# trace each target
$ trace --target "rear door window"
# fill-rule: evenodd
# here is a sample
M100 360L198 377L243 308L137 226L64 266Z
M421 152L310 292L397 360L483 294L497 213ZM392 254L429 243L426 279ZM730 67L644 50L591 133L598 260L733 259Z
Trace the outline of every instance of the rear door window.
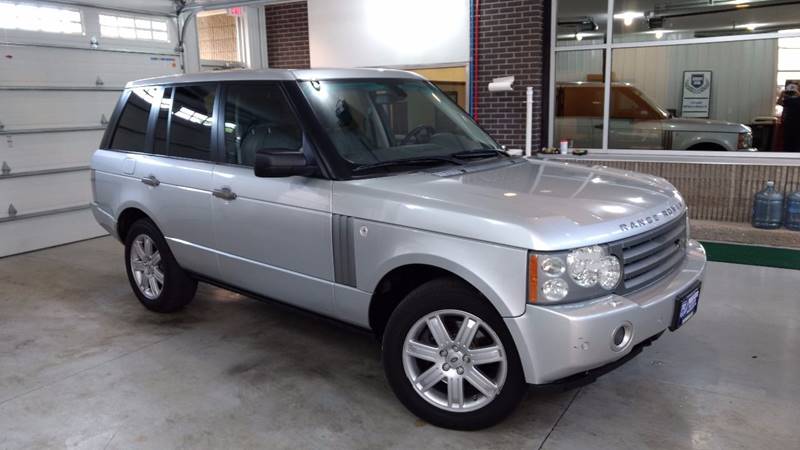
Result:
M146 152L145 138L146 139L148 120L151 107L158 95L158 88L154 87L138 88L132 89L129 95L116 126L110 145L111 149L123 150L137 152Z
M198 86L182 86L174 88L172 99L171 112L169 119L169 127L167 153L170 156L202 160L211 160L211 132L214 121L213 114L213 109L216 93L216 85L200 85Z

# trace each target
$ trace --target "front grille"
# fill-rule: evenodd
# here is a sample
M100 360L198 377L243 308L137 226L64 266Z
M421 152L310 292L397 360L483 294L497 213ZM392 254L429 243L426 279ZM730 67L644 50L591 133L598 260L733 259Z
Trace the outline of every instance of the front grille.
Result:
M627 293L644 288L654 283L668 275L682 262L686 252L686 219L684 214L669 223L647 232L615 243L611 245L611 252L620 257L623 267L624 278L617 293Z

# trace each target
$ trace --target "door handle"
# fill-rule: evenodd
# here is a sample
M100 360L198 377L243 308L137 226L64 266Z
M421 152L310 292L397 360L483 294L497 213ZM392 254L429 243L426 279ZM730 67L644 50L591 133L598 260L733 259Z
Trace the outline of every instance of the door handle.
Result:
M237 194L233 192L227 186L222 188L213 190L212 193L213 196L221 199L231 201L229 200L234 200L237 198Z
M152 187L156 187L156 186L160 185L160 181L154 176L152 175L148 175L150 176L141 179L140 181L145 184Z

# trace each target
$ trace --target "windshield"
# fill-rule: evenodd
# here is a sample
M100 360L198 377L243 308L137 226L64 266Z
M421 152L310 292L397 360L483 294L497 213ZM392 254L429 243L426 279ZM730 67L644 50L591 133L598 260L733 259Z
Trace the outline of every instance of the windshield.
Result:
M668 119L670 116L668 112L663 109L656 103L637 88L632 86L630 88L634 93L637 96L646 103L659 115L661 119Z
M497 143L473 122L463 110L442 92L426 81L422 80L390 79L348 80L306 81L300 84L316 115L333 143L336 150L346 161L358 166L379 164L393 161L428 158L444 158L454 153L498 149Z

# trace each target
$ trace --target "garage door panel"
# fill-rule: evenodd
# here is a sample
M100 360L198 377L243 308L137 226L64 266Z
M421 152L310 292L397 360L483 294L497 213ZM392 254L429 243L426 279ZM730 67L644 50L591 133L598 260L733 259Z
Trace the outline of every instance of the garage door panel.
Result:
M95 221L89 208L80 210L47 216L36 217L22 220L16 220L0 222L0 257L33 250L104 235L106 233Z
M25 134L0 136L0 165L4 160L11 169L12 174L22 172L89 165L91 155L97 148L102 138L104 130L94 131ZM0 175L0 184L3 179Z
M0 138L0 166L4 161L11 173L0 174L0 256L55 245L104 234L104 230L96 224L87 206L91 201L90 171L86 169L103 136L102 116L109 120L124 85L133 80L181 73L180 56L171 54L175 35L170 32L173 44L142 40L115 43L103 38L99 49L88 49L89 36L100 31L96 15L106 10L74 4L83 14L90 31L84 38L59 36L55 34L26 32L7 36L15 45L0 44L0 120L4 131ZM8 217L8 206L12 202L18 214ZM110 47L117 44L124 45L126 49ZM61 128L71 128L73 131L57 131Z
M89 204L92 197L90 175L90 170L82 170L74 172L4 179L0 179L0 219L8 216L8 205L13 203L18 215L42 212L66 207Z
M129 53L40 47L0 46L5 57L4 63L0 65L0 79L3 85L10 86L95 86L99 76L104 86L121 87L130 80L176 73L180 73L179 57L154 54ZM56 60L59 67L53 67Z
M7 131L25 129L100 125L102 115L109 119L119 97L121 91L28 91L0 90L0 105L14 105L0 110L0 121Z

